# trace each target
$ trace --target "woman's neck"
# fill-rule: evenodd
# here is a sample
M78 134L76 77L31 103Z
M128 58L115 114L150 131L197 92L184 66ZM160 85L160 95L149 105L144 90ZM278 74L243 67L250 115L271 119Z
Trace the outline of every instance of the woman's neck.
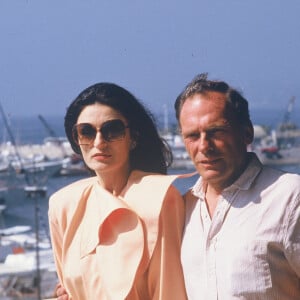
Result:
M129 168L127 168L123 170L118 170L118 172L109 172L97 174L98 182L102 187L111 193L115 196L119 196L122 192L125 187L126 187L130 173L131 172Z

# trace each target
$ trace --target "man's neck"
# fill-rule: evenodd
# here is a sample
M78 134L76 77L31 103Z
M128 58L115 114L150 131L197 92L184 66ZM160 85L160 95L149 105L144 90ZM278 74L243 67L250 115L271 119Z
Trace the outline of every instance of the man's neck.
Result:
M206 187L205 196L205 201L210 217L212 218L213 216L219 200L219 196L221 195L222 191L223 190L216 190L208 186Z

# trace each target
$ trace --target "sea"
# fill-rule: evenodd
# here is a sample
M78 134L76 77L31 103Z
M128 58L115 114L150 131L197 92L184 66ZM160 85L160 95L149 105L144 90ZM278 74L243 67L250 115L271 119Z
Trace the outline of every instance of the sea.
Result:
M48 212L48 200L50 195L62 187L70 183L80 179L88 175L78 175L76 176L62 176L49 178L46 185L47 189L46 194L37 198L39 199L27 197L23 188L19 189L10 190L6 196L9 208L0 214L0 227L7 227L17 225L25 225L36 226L36 217L38 214L39 228L45 228L46 232L48 228L47 210ZM37 144L42 143L45 138L49 136L64 136L63 116L57 115L55 116L10 116L6 119L11 129L9 133L2 119L0 121L0 144L9 141L13 138L16 144L20 145L27 144ZM281 118L286 117L282 111L262 110L256 110L251 113L253 123L273 127L280 122ZM196 175L188 178L177 180L173 184L183 193L194 184L198 177ZM280 166L281 169L295 173L300 173L300 165L295 165L291 166ZM193 172L193 169L178 169L174 170L170 169L169 174L183 174ZM290 116L294 118L291 121L297 124L300 119L300 111ZM164 126L163 122L158 122L163 119L158 114L156 121L158 127ZM176 123L175 119L170 118L171 128L176 128Z

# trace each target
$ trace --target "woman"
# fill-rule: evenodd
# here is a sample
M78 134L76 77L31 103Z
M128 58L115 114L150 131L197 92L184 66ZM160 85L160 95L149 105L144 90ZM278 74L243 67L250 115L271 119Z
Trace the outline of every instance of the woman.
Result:
M70 105L65 116L65 131L74 151L82 156L85 163L95 176L75 182L52 195L49 202L49 222L54 253L60 285L66 290L69 299L79 300L90 299L128 299L132 300L163 299L186 299L185 290L180 259L180 248L184 219L184 206L179 191L171 184L175 177L165 175L172 158L170 150L159 136L151 116L132 94L123 88L111 83L98 83L84 90Z

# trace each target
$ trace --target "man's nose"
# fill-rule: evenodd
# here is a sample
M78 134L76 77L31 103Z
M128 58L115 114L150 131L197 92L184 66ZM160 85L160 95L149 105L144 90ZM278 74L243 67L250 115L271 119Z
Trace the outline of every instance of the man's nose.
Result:
M198 151L204 154L208 153L208 151L210 151L212 147L211 145L211 141L208 136L204 134L199 137L198 144Z

